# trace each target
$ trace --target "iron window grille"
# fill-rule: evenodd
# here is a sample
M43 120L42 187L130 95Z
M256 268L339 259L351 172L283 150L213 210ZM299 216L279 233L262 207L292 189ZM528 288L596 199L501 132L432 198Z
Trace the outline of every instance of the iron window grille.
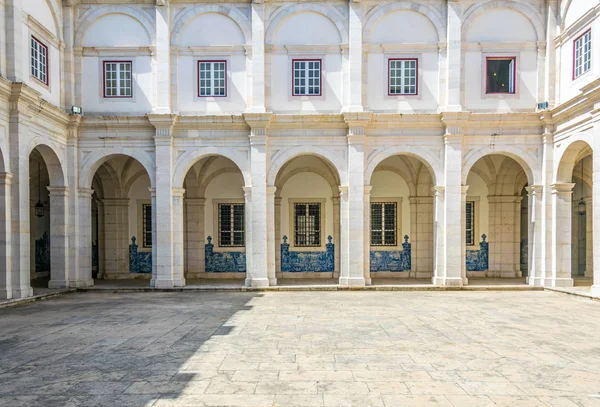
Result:
M321 59L316 59L314 60L292 60L293 68L293 96L321 96Z
M418 95L418 84L417 77L418 63L417 59L389 59L388 64L388 95Z
M142 204L142 217L143 225L142 234L143 232L142 241L142 248L152 248L152 206L149 204Z
M227 94L226 71L226 61L222 60L220 61L198 61L198 97L225 97Z
M515 90L516 57L488 57L486 60L486 93L491 94L497 93L514 94Z
M475 244L475 201L466 201L465 215L466 241L466 245L471 246Z
M104 98L132 98L132 61L104 61Z
M223 204L218 204L219 219L218 217L219 245L221 247L245 247L245 204Z
M587 72L591 69L591 45L592 39L591 34L591 30L589 30L574 40L573 60L574 58L573 73L573 79L575 79Z
M36 38L32 36L31 39L31 75L36 79L46 85L48 85L48 50L47 46L42 43Z
M299 247L321 247L321 203L294 203L294 246Z
M397 203L393 202L387 202L385 203L371 203L371 246L397 246Z

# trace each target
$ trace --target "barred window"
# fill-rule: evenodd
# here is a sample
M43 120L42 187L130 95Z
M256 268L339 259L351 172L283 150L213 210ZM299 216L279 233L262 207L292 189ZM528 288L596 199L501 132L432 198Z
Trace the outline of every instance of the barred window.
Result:
M143 225L142 234L143 232L142 241L142 248L152 248L152 206L149 204L142 204L142 219Z
M504 93L515 94L515 73L516 57L490 57L486 59L487 82L486 89L486 93Z
M219 247L241 247L245 246L245 205L243 204L218 204L218 217Z
M107 98L120 98L118 97L128 98L132 97L132 61L104 61L104 97Z
M465 218L466 226L466 245L471 246L475 244L475 201L467 201L466 204Z
M226 84L226 61L198 61L198 96L201 97L213 96L218 97L225 97L227 89Z
M416 95L418 92L417 77L417 59L389 59L389 86L388 95Z
M31 75L38 80L44 84L48 85L48 48L33 36L31 38Z
M293 95L296 96L306 95L313 96L317 96L321 95L321 60L293 60Z
M388 202L386 203L371 203L371 246L397 246L397 204L394 202Z
M294 244L297 247L317 247L321 246L321 203L294 203L294 231L295 235Z
M591 34L591 30L589 30L574 41L574 66L573 79L574 79L589 71L591 68L591 43L592 39Z

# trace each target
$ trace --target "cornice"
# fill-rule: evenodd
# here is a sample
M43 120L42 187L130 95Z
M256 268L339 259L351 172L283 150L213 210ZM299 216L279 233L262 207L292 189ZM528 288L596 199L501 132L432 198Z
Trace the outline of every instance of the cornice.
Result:
M551 109L552 116L556 124L559 124L568 120L575 116L582 114L594 108L594 104L600 102L600 77L580 89L581 93L565 102Z

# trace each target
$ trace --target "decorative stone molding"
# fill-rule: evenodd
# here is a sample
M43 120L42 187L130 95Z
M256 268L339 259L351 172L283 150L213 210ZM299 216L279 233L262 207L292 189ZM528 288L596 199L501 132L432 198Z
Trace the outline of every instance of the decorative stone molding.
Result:
M550 185L552 194L571 195L572 195L574 186L575 186L575 183L556 183Z

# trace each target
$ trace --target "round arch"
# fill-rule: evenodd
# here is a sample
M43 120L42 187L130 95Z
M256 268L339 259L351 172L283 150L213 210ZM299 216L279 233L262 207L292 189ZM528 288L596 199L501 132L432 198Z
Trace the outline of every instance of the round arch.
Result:
M280 151L274 155L271 161L267 178L267 185L272 186L274 185L278 173L285 164L294 158L304 155L310 155L318 157L327 162L337 172L337 176L342 185L347 178L344 164L343 166L341 157L337 157L328 150L314 146L298 146Z
M247 17L242 14L238 9L225 4L221 5L207 5L188 6L175 20L171 35L171 45L177 45L179 41L179 37L185 25L202 14L209 13L217 13L225 16L233 20L243 32L246 44L251 43L252 31Z
M538 17L538 13L534 7L528 4L517 1L501 0L489 0L489 1L475 5L468 9L464 16L462 27L462 34L468 32L475 20L485 13L493 9L505 8L516 11L524 15L532 24L536 32L537 40L545 39L544 24Z
M50 183L50 186L57 187L62 187L66 186L66 180L67 178L64 167L61 162L59 156L54 149L47 144L42 143L38 144L36 143L37 139L33 139L34 143L30 149L30 155L35 149L39 152L43 159L48 171Z
M240 169L236 166L237 167L224 167L212 172L206 177L202 181L197 187L198 189L198 197L204 197L206 193L206 190L211 182L216 178L222 174L241 173Z
M298 174L307 172L316 174L323 178L330 186L332 193L333 197L339 196L339 185L336 184L334 180L331 179L331 175L335 174L327 174L314 168L308 167L303 167L301 168L297 168L285 174L280 180L276 180L278 185L284 185L289 179ZM278 187L275 193L276 198L281 196L281 189Z
M217 147L206 147L193 150L189 150L180 156L175 162L173 176L173 188L183 188L183 184L186 176L191 167L197 162L203 158L211 156L221 156L230 160L238 167L243 176L245 186L250 186L251 182L249 170L248 159L241 154L233 152L229 149Z
M421 161L428 169L432 177L433 184L436 185L440 184L443 180L443 167L440 165L441 159L426 149L421 147L407 146L399 145L401 146L388 147L377 151L368 162L365 172L365 185L370 185L372 175L378 165L387 158L397 155L406 155L411 156Z
M75 29L74 39L74 46L81 46L84 35L87 30L94 22L103 17L110 14L122 14L131 17L140 23L145 30L151 43L153 42L154 34L154 23L150 19L147 14L133 7L125 5L107 5L89 9L83 14Z
M369 42L370 38L370 34L377 21L385 15L393 12L405 10L418 12L428 18L435 28L438 34L438 42L445 38L445 31L444 31L446 24L442 16L435 10L428 5L411 3L404 1L399 2L395 2L384 5L379 5L369 12L363 31L365 42Z
M55 1L51 0L46 0L46 2L51 11L54 22L57 35L57 37L61 42L63 39L62 24L60 21L61 16L62 18L62 14L60 10Z
M529 185L535 185L541 182L541 180L537 178L541 175L541 166L537 158L532 154L519 148L510 146L502 146L502 148L486 146L487 147L476 148L468 152L464 157L461 176L463 185L466 185L468 175L474 164L480 159L488 155L497 154L507 156L513 159L522 167L526 174Z
M587 150L591 151L592 149L588 141L584 139L583 134L578 135L580 136L569 140L569 143L565 147L561 155L557 160L558 164L554 179L554 183L572 183L573 171L575 166L582 157L582 152Z
M135 159L144 167L150 179L151 187L154 187L155 181L154 159L146 152L132 148L124 148L122 149L112 149L108 151L104 151L104 150L93 153L85 157L80 165L79 182L79 188L86 189L91 188L93 178L97 170L106 162L110 159L117 156L127 156Z
M272 44L272 40L274 32L282 21L289 16L296 13L306 11L311 11L320 14L331 21L337 27L343 44L348 43L349 39L349 35L345 23L345 18L336 8L332 6L313 3L301 3L283 7L275 12L272 16L271 20L265 34L265 43Z

